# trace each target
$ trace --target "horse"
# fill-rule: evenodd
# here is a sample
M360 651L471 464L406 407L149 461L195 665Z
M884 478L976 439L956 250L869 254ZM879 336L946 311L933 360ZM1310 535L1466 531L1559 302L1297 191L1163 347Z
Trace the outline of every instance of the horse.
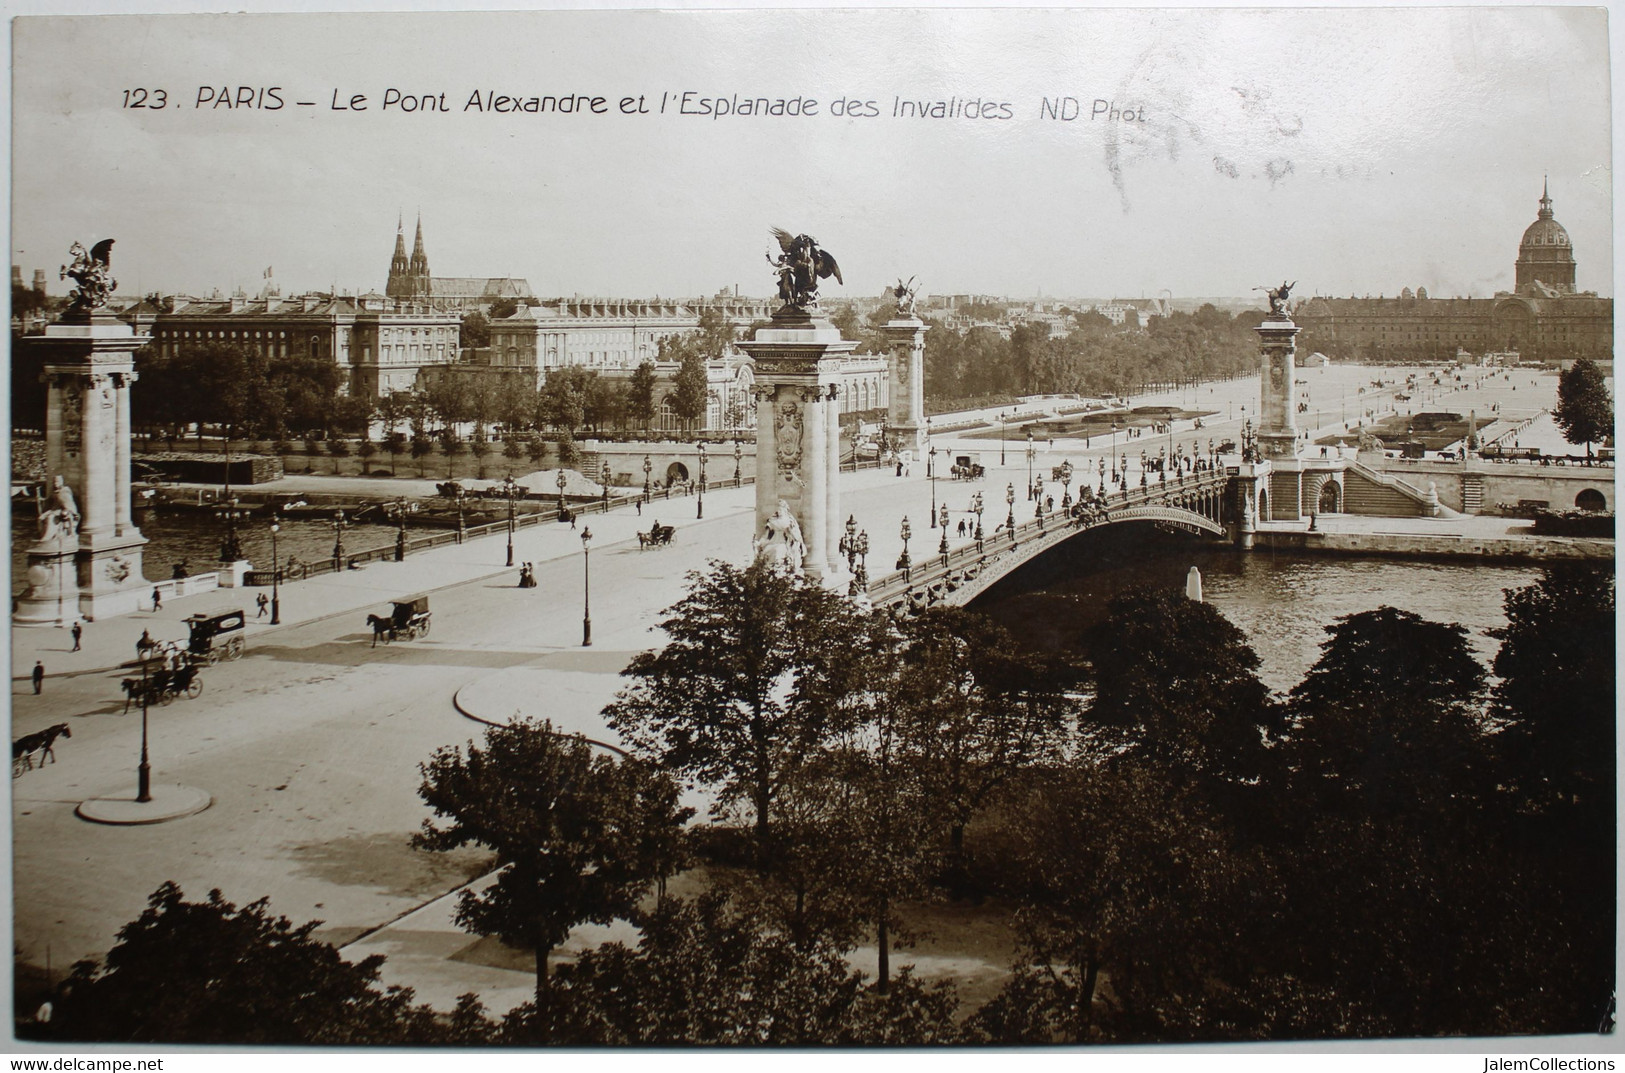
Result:
M32 768L33 764L31 754L37 751L41 752L40 763L42 767L47 757L55 763L53 744L58 737L72 737L69 724L62 723L17 739L13 743L13 756L14 764L21 759L24 769Z
M394 621L390 617L367 614L367 623L373 632L372 647L376 647L379 639L383 637L386 644L393 639Z

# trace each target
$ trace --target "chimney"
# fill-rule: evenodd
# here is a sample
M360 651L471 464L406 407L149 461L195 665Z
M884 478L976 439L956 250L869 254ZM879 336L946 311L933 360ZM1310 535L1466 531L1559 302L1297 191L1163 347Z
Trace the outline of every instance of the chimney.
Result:
M33 274L33 290L41 296L45 295L46 289L46 274L44 270L36 268Z

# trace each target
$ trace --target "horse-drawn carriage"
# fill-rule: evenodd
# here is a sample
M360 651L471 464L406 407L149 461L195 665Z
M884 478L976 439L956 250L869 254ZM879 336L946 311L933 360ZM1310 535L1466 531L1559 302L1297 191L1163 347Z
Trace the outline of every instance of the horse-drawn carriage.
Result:
M121 685L126 697L125 712L133 706L167 705L181 695L195 700L202 693L202 683L198 665L188 661L177 667L171 667L167 659L150 659L144 661L146 668L143 677L121 679Z
M412 640L429 634L431 626L431 613L429 609L429 600L426 594L398 599L392 602L392 611L389 616L367 615L367 621L373 632L373 647L381 640L386 644L401 638Z
M228 634L238 634L245 629L245 613L242 609L213 615L195 614L184 620L190 631L187 653L189 661L211 664L225 660L236 660L242 656L244 649L243 636L222 636Z
M969 481L982 479L985 475L985 467L980 463L980 454L959 454L954 457L950 472L952 479Z
M662 525L656 522L649 532L638 531L637 535L640 546L640 552L644 548L652 546L656 547L668 545L672 542L675 532L675 527L668 525Z

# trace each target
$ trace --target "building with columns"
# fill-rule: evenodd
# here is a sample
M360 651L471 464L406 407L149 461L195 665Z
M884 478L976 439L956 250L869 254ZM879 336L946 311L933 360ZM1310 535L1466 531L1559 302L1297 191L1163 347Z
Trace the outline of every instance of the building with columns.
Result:
M1516 351L1522 360L1560 363L1582 357L1611 361L1613 353L1613 299L1577 290L1575 257L1568 232L1555 218L1549 192L1544 186L1536 219L1523 233L1514 267L1515 291L1498 293L1492 298L1432 298L1424 288L1404 288L1397 297L1349 298L1312 297L1297 304L1292 317L1304 331L1304 348L1347 359L1425 363L1454 360L1458 347L1474 354Z

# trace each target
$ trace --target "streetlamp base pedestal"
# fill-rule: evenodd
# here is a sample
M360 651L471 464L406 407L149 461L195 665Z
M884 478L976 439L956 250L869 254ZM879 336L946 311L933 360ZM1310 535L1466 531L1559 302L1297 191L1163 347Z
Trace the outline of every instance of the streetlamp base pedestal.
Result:
M76 807L75 814L87 821L111 825L140 825L167 822L202 812L213 804L212 795L202 789L176 784L162 784L151 787L151 800L143 803L136 800L136 794L114 794L88 799Z

